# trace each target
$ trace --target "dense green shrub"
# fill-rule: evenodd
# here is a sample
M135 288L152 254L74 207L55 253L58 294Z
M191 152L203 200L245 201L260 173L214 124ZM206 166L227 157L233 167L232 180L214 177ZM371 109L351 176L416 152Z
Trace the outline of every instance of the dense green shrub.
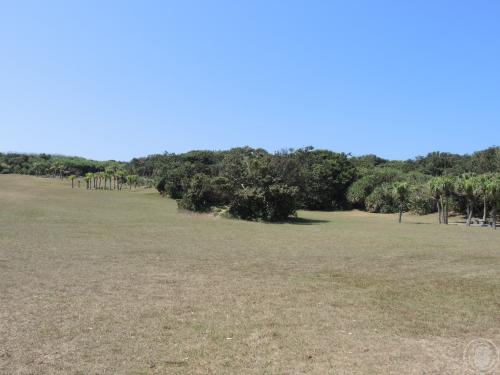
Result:
M229 212L232 216L248 220L250 220L267 217L265 199L263 190L260 188L250 187L246 187L236 192L231 203L230 202Z
M392 202L388 201L386 205L381 202L381 191L377 192L376 195L380 201L376 202L374 195L368 202L367 199L373 193L375 188L382 185L387 185L385 190L390 190L388 187L393 185L396 181L400 181L404 175L401 171L393 167L382 166L370 169L364 170L364 175L357 179L349 188L347 192L347 198L352 207L363 209L368 209L368 204L372 205L372 209L376 209L373 207L392 206ZM393 199L392 195L388 192L386 195L390 201ZM375 212L380 212L377 207Z
M182 208L195 211L204 212L208 211L213 207L227 205L231 197L228 181L223 177L211 177L200 173L193 176L189 183L187 190L183 196L178 202L179 207Z
M430 214L435 211L436 204L434 199L432 198L428 184L420 184L412 187L410 194L408 205L408 209L413 213L420 215Z
M159 178L156 183L156 189L161 195L165 195L166 193L166 177L164 176L160 178Z
M371 194L374 188L375 177L372 175L367 175L355 181L349 188L347 192L347 199L352 207L356 208L365 209L365 204L366 198Z
M392 186L388 184L384 184L375 188L371 194L367 197L365 202L366 208L369 212L376 213L393 213L398 212L398 204L395 199L392 190Z
M323 210L341 209L347 206L346 192L350 185L354 180L356 176L356 170L353 164L346 154L322 150L304 151L299 150L296 156L301 163L303 170L303 186L299 186L301 194L300 193L301 206L308 209Z
M274 184L265 189L261 188L244 188L236 192L229 208L229 213L234 216L240 218L250 220L260 219L270 221L281 221L285 220L295 213L296 209L296 198L298 190L296 187L292 187L282 184Z
M266 218L270 221L282 221L296 213L296 199L298 192L298 187L291 187L284 184L275 184L270 186L265 193Z

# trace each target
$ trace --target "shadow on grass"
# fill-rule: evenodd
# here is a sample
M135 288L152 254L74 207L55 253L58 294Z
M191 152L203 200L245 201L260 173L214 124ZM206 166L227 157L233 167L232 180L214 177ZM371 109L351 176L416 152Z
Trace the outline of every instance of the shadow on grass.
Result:
M331 222L330 220L315 219L303 218L298 217L296 218L290 218L289 220L281 222L278 222L278 224L286 224L305 225L312 225L323 224Z

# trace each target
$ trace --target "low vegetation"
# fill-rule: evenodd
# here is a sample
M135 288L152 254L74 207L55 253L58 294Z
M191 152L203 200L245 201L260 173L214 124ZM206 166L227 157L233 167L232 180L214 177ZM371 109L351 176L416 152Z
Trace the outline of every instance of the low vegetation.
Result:
M271 154L264 150L245 147L222 151L193 151L182 154L165 154L133 159L128 163L111 161L99 162L73 157L42 155L0 154L0 172L69 177L72 187L84 180L88 189L121 189L126 184L130 187L139 185L150 186L155 185L160 194L176 199L180 208L197 212L220 212L234 217L251 220L284 221L294 216L298 209L317 210L341 210L355 208L375 213L399 213L399 222L405 210L419 215L439 212L438 221L447 225L450 213L464 215L466 225L489 225L496 229L497 212L500 199L498 192L500 183L500 147L493 147L467 156L436 152L407 161L390 161L371 155L357 157L325 150L316 150L311 147L295 150L287 150Z

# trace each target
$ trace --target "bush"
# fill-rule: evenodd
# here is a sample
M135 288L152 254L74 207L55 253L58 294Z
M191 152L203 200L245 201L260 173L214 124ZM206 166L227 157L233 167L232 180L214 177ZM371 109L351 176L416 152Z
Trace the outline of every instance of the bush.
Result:
M346 192L348 188L354 180L356 173L356 169L345 153L340 154L322 150L303 152L304 155L298 157L304 159L303 169L304 181L304 186L302 186L300 199L303 207L315 210L328 210L345 208L347 204L346 197Z
M296 212L296 198L298 194L298 188L289 186L284 184L276 184L269 187L265 194L266 211L266 219L272 221L280 221L285 220Z
M347 200L353 207L363 209L365 208L365 201L368 196L372 193L374 186L374 176L364 176L353 183L349 188L347 192Z
M236 193L230 205L229 213L233 216L243 219L252 220L260 219L270 221L282 221L295 214L296 208L296 200L298 189L284 184L274 184L265 189L263 188L243 188Z
M432 197L427 183L422 185L418 185L413 187L411 191L408 204L408 208L411 212L416 214L421 215L429 214L435 211L435 201Z
M189 185L189 176L184 174L183 170L175 169L171 171L166 175L165 192L173 199L181 199L186 191L187 189L186 185Z
M230 205L229 212L232 216L248 220L263 218L266 216L266 209L264 193L262 189L253 187L249 188L244 188L236 192Z
M166 177L162 177L157 181L156 186L157 191L162 195L165 195L166 191Z
M211 206L210 191L211 188L208 176L201 174L196 174L190 181L189 186L186 192L178 203L179 207L190 210L203 212L209 210Z
M371 194L367 197L365 202L366 208L369 212L376 213L394 213L399 211L398 204L395 199L392 192L391 186L387 184L383 184L383 185L376 187Z
M212 207L219 206L223 206L229 203L231 195L229 191L229 182L223 177L217 177L211 178L204 174L196 174L190 181L186 192L178 203L179 207L190 210L202 212L209 211Z

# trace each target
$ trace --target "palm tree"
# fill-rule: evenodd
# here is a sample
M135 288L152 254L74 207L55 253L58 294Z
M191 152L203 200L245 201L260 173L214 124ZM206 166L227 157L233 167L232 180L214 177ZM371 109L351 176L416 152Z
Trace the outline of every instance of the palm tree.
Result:
M60 162L58 162L54 164L54 169L59 175L60 179L63 179L64 167L64 165Z
M487 186L491 178L491 176L484 174L476 177L475 181L476 189L475 187L475 192L478 197L482 199L483 205L483 215L482 222L486 224L487 210L488 205L487 198Z
M112 181L114 173L114 171L112 168L108 167L109 168L106 168L104 172L105 184L106 186L106 180L109 179L109 185L110 191L112 188Z
M117 180L117 184L118 190L121 190L122 188L122 184L125 179L126 173L125 171L120 169L121 170L116 171L115 175Z
M136 174L132 174L127 176L127 182L130 190L131 188L132 190L132 183L134 186L134 188L137 188L137 183L139 180L139 176L136 175Z
M439 216L439 223L443 222L444 224L448 224L448 203L449 197L453 194L454 190L454 182L452 178L446 176L442 176L433 178L430 182L430 189L433 195L437 200Z
M104 180L104 189L106 189L106 177L103 171L97 173L98 179L98 188L101 189L101 185L103 180Z
M442 213L441 196L442 192L441 191L441 182L440 177L435 177L429 181L429 186L432 197L435 199L437 207L438 213L438 221L440 225L442 222Z
M408 199L409 195L409 186L407 182L396 182L394 185L394 194L397 201L399 205L399 218L398 222L401 224L403 211Z
M74 188L74 181L76 177L75 175L71 175L68 177L71 181L72 188Z
M127 182L129 185L129 189L133 188L132 187L132 184L134 184L134 186L136 189L139 176L135 175L128 175L126 178Z
M55 178L56 176L56 169L57 169L55 165L51 165L48 169L52 177Z
M86 181L86 187L87 189L91 189L92 187L92 182L94 177L93 173L89 173L91 172L85 174L84 180Z
M476 179L471 175L465 174L456 179L455 190L458 195L462 197L466 200L466 225L470 226L473 213L473 202L476 195Z
M41 174L41 171L43 167L43 163L39 162L34 162L33 165L33 171L37 176Z
M452 178L448 177L444 176L446 177L442 177L442 191L444 200L443 211L443 216L444 222L447 226L448 222L448 213L449 215L448 209L449 197L453 194L454 190L454 182Z

